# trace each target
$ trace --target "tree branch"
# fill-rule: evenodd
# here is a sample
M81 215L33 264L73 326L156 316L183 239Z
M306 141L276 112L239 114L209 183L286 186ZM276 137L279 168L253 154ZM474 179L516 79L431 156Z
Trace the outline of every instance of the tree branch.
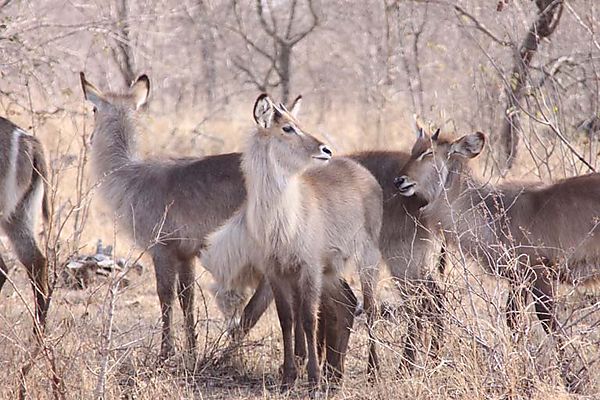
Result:
M471 21L475 25L471 26L483 33L495 42L505 47L509 47L513 45L513 43L501 39L487 28L487 27L478 20L471 14L458 5L454 5L452 6L457 13Z
M288 20L288 22L285 34L285 39L288 40L290 39L291 32L295 17L295 15L297 4L297 0L293 0L290 9L290 14Z
M274 28L270 27L266 20L264 16L264 12L262 2L262 0L256 0L256 7L257 13L259 17L259 21L264 31L275 40L279 42L282 42L282 38L278 36Z
M311 25L308 29L303 32L299 33L295 38L291 39L288 43L292 46L294 45L303 39L317 27L319 23L319 18L314 6L314 0L308 0L308 4L312 19Z
M515 56L514 66L506 89L506 93L508 98L506 108L504 122L500 131L500 138L507 171L511 168L517 153L517 148L519 140L518 133L520 129L520 102L524 95L526 80L532 59L537 50L542 39L546 38L554 32L562 14L563 0L535 0L539 11L537 18L528 31L524 40Z
M273 62L275 61L275 57L267 51L260 47L247 36L243 29L243 25L241 17L237 9L237 0L234 0L233 5L234 14L238 25L238 29L232 29L239 34L246 43L260 54L269 60Z

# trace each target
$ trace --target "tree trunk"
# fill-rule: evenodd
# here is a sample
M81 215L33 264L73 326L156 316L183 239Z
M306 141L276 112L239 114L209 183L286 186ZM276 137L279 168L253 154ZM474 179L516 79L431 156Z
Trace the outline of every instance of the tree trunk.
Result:
M279 56L279 64L280 76L282 88L282 102L287 105L289 98L290 94L291 76L291 53L292 47L286 44L283 44L279 46L280 53Z
M519 50L515 55L515 62L509 80L509 85L506 89L507 103L505 110L505 118L499 134L501 151L504 164L504 172L508 171L512 166L517 153L521 127L520 120L521 102L526 91L527 77L531 61L538 49L541 40L551 35L559 22L563 8L563 0L535 0L539 11L537 18L530 28Z
M128 0L117 0L116 2L117 22L117 29L119 36L112 50L113 55L117 63L126 87L130 85L136 77L134 63L130 34L128 17L129 18Z

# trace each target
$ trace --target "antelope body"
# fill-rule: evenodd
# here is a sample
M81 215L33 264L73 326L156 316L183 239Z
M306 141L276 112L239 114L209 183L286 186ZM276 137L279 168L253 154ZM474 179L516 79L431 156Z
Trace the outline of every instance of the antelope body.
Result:
M366 169L350 159L342 158L331 158L331 150L301 129L295 117L299 104L297 100L289 113L282 105L276 106L267 95L261 95L256 101L254 115L258 126L256 131L250 138L242 158L242 165L248 197L241 209L221 228L209 236L207 249L202 258L203 264L214 270L224 272L217 280L226 288L237 286L236 276L242 274L247 264L262 265L273 291L284 340L283 388L287 387L295 381L297 373L293 357L292 328L294 321L301 321L308 351L308 378L313 388L321 379L318 366L316 329L318 308L320 296L341 291L339 276L349 262L355 262L361 276L365 307L371 327L375 316L374 291L380 255L378 246L382 214L382 193L378 183ZM376 368L377 362L374 342L370 341L369 368Z
M48 272L47 261L38 246L34 231L39 210L42 210L44 219L48 219L48 207L46 199L47 170L43 148L39 140L6 119L0 117L0 224L4 233L9 239L18 259L26 268L33 287L36 303L35 311L36 317L36 329L44 326L48 305ZM7 278L8 268L0 256L0 291Z
M410 369L414 365L416 352L415 346L422 331L422 316L432 321L435 331L435 336L432 345L435 352L441 343L443 331L443 322L441 314L443 306L443 295L434 278L432 253L434 237L421 219L420 209L428 203L416 196L408 197L399 195L392 177L399 173L410 158L410 154L400 151L367 151L350 154L347 157L361 164L377 179L383 194L383 217L379 245L382 255L407 306L406 311L408 318L408 334L405 341L402 367ZM252 324L242 328L245 334L262 314L272 300L272 293L268 284L262 279L248 308L253 314ZM321 310L325 320L330 320L335 311ZM300 328L295 330L296 347L301 340L297 337L303 334ZM246 276L240 273L239 285L244 285L248 280ZM255 299L260 299L254 307L250 307ZM254 273L260 272L255 269L247 272ZM235 294L238 290L228 290Z
M140 77L124 95L101 92L86 80L82 73L81 80L85 96L95 106L95 125L92 139L91 156L93 167L100 180L99 191L138 245L144 248L148 247L155 267L157 290L162 312L162 332L161 353L163 357L172 353L173 345L171 322L176 282L178 297L184 314L187 342L189 349L195 348L194 318L193 313L195 276L193 263L203 246L205 236L217 228L239 208L245 196L239 154L226 154L201 158L192 158L169 160L141 160L136 157L135 149L136 121L134 111L145 103L149 94L149 80L145 75ZM230 303L245 299L241 294L217 290L219 305L226 308L238 306ZM247 280L242 284L242 289L247 285L255 287L258 282L253 281L252 267L248 267Z
M410 159L410 154L400 151L367 151L348 155L348 157L358 162L370 171L377 180L383 191L383 220L380 237L379 248L403 299L408 320L408 333L404 346L402 366L411 369L415 361L416 350L415 346L422 331L422 318L430 319L436 333L432 342L433 351L437 351L441 343L443 328L443 321L441 313L443 308L443 294L435 279L433 250L437 251L434 236L422 220L421 209L427 203L417 196L407 197L399 195L393 177L398 174ZM442 268L445 261L443 248L439 263Z
M424 210L424 216L430 225L441 228L448 239L474 258L480 261L487 270L509 279L514 286L531 283L538 317L549 334L555 330L556 324L553 314L554 281L559 281L574 284L589 282L600 278L600 174L593 174L565 179L550 185L531 184L527 185L515 184L496 187L479 182L471 175L467 161L482 152L485 136L480 132L463 137L453 142L422 135L413 146L411 159L404 168L403 176L397 178L395 184L404 196L418 196L428 203ZM515 309L527 297L527 291L513 289L508 300L508 325L515 327Z
M92 162L95 173L101 180L100 194L121 219L121 223L141 247L154 244L150 250L154 264L163 323L161 353L164 357L172 351L171 319L176 280L178 296L185 315L186 333L189 347L195 345L194 320L192 315L194 271L192 263L203 247L206 235L216 229L240 207L246 195L240 164L240 153L225 154L216 156L159 161L137 159L135 142L137 130L134 110L145 103L149 92L148 77L141 76L126 94L102 93L82 77L82 86L87 99L95 105L95 125L92 143ZM371 152L351 155L375 175L383 188L386 201L384 205L385 218L382 229L382 249L394 276L402 282L412 282L413 278L423 277L422 267L427 264L426 258L428 233L406 211L417 213L419 203L400 197L393 198L393 185L390 176L398 171L408 158L405 153L382 152ZM245 307L241 322L242 334L246 333L258 320L273 298L270 288L259 269L249 264L242 273L228 277L238 281L227 289L217 286L215 290L219 307L227 315L233 314L246 301L245 288L256 289L256 293ZM334 291L328 299L343 298L335 303L348 303L351 291ZM229 266L225 264L224 271L210 271L225 277ZM323 314L327 314L331 308L323 304ZM341 321L351 319L346 315Z

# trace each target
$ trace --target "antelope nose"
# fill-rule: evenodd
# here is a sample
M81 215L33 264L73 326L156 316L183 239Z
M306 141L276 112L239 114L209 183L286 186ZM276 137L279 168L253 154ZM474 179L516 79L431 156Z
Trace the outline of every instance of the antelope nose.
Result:
M322 154L324 154L326 157L331 158L332 156L332 151L325 145L320 145L320 147L319 147Z
M400 177L395 177L393 182L395 187L398 189L401 189L406 180L406 177L404 176L398 176Z

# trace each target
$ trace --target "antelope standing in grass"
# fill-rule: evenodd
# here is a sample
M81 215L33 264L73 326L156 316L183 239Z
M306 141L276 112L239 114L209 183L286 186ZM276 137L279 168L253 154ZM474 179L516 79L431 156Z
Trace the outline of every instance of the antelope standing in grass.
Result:
M134 112L146 103L151 85L147 76L141 75L125 94L103 93L87 81L82 73L80 77L85 98L94 105L95 122L91 151L93 167L97 176L101 179L100 192L139 246L149 248L155 268L158 295L161 306L162 324L161 357L165 358L173 352L173 341L171 331L172 310L177 282L177 293L184 315L188 349L192 350L195 346L193 306L194 302L194 260L199 254L207 234L216 229L239 208L246 195L240 164L240 153L235 153L199 158L191 158L162 161L137 159L135 144L137 125ZM245 289L259 287L245 309L239 325L244 335L257 321L269 304L270 296L264 289L268 285L254 266L249 264L234 290L215 289L218 305L225 314L232 315L245 301ZM341 324L353 315L354 306L349 304L346 311L329 306L323 308L334 313L330 317ZM331 299L336 304L347 304L352 297L347 291L334 293ZM331 343L331 347L336 348L336 343Z
M162 318L161 357L166 357L173 353L173 340L171 330L172 309L177 285L177 294L184 316L188 350L194 349L196 341L194 330L194 260L200 253L205 236L225 221L241 204L245 195L239 163L239 154L226 154L198 159L152 160L138 160L135 143L137 126L134 112L146 103L149 95L150 83L147 76L141 75L124 94L104 93L87 81L81 72L81 82L85 98L94 105L95 122L91 147L91 160L96 174L101 180L99 191L139 246L148 248L154 264ZM230 300L225 294L220 300L226 302Z
M283 336L284 354L282 389L293 384L297 376L294 354L292 333L294 320L301 321L306 340L308 356L307 371L311 388L316 388L320 379L317 350L317 313L321 295L341 291L338 278L348 262L355 262L360 275L369 328L373 325L376 310L374 293L380 256L378 247L382 213L382 190L369 171L348 158L333 158L328 147L301 129L295 116L299 108L299 98L288 112L283 105L276 106L267 95L263 94L256 101L253 113L258 128L249 139L242 157L242 165L248 197L242 208L221 228L209 236L207 249L202 258L203 264L223 275L216 279L225 287L236 287L235 277L249 264L262 265L272 288ZM378 367L374 340L370 336L369 361L370 371Z
M443 338L443 320L442 316L444 296L435 279L433 252L437 251L434 236L421 219L420 209L427 204L418 196L408 197L400 196L394 184L394 177L410 159L410 154L400 151L369 151L351 154L348 157L358 162L370 171L379 183L383 191L383 220L380 238L380 249L384 260L408 308L404 310L408 319L408 326L401 365L401 369L410 369L414 366L417 350L416 346L423 332L423 321L428 319L433 326L434 333L431 344L433 354L438 351ZM438 265L442 274L445 261L445 251L443 246Z
M485 136L478 132L466 135L452 142L439 138L437 132L434 136L420 135L413 148L411 158L395 181L398 191L405 196L418 196L428 203L424 210L424 217L430 226L438 226L447 238L465 252L481 262L488 271L509 279L512 285L507 304L507 322L512 329L516 327L517 308L526 302L529 290L522 283L530 284L537 315L548 335L556 331L557 322L553 313L555 283L584 284L597 280L600 276L600 173L568 178L549 185L534 184L530 185L514 184L496 187L477 181L472 175L468 166L468 160L477 156L484 148Z
M420 218L420 208L426 205L425 201L415 196L409 197L400 196L394 184L393 176L398 173L410 159L410 154L400 151L365 151L351 154L347 156L367 168L379 183L383 192L383 219L380 237L380 250L401 295L407 300L404 304L410 305L405 311L408 318L408 328L401 365L401 369L410 369L414 366L417 350L416 346L423 332L423 320L427 318L432 324L435 331L431 342L434 355L441 344L443 332L443 320L442 316L444 296L434 277L432 252L435 248L433 235ZM254 298L261 299L260 304L253 308L253 314L257 319L272 301L272 295L269 285L261 281ZM305 352L301 349L302 343L302 330L296 327L295 335L296 343L296 354L301 358ZM438 264L442 270L445 262L444 249Z
M38 247L34 231L37 217L41 208L44 220L48 219L48 206L46 198L47 188L47 168L43 149L39 140L9 121L0 117L0 224L5 235L7 235L20 262L25 266L32 285L35 298L35 331L44 326L48 307L48 271L47 260ZM8 268L0 255L0 291L7 278Z

